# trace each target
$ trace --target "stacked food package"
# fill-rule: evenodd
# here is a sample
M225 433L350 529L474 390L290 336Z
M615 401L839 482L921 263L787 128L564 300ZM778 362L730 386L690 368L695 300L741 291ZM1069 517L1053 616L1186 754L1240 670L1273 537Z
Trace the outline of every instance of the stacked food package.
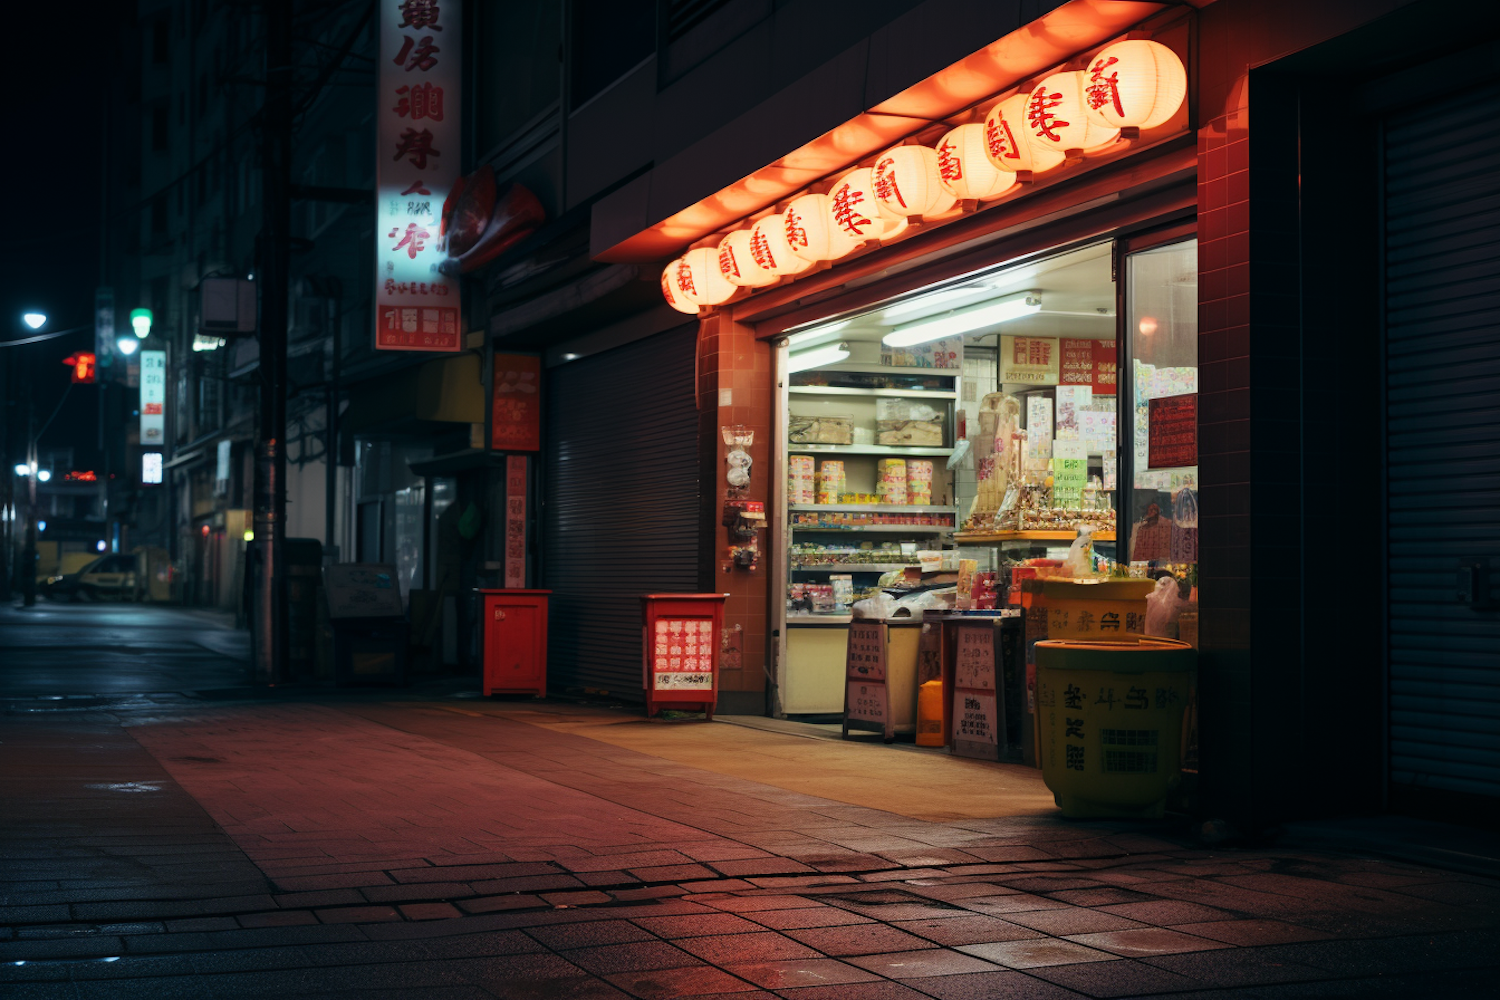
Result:
M883 504L908 504L907 475L907 462L902 459L881 459L877 465L877 492Z
M844 462L840 460L823 460L819 466L816 502L820 504L830 504L837 503L845 488L845 471Z
M876 440L879 445L898 446L942 447L944 443L944 422L942 412L929 404L904 398L881 398L876 401Z
M917 505L930 505L932 501L932 489L934 470L933 461L914 459L907 462L907 488L908 502Z
M788 504L811 504L815 502L816 488L815 459L809 455L791 455L788 460Z

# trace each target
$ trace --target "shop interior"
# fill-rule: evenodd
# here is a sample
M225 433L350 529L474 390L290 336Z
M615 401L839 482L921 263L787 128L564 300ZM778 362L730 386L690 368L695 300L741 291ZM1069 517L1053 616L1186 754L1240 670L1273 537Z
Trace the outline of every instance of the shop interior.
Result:
M1116 243L1106 241L1010 263L787 332L780 463L787 484L778 519L783 549L780 700L783 714L810 720L843 712L846 635L852 616L881 617L894 628L919 627L924 609L987 610L1019 605L1022 579L1060 577L1087 579L1172 577L1181 602L1170 625L1173 636L1197 623L1181 619L1196 591L1197 500L1196 489L1196 243L1190 239L1120 256L1117 284ZM911 731L911 720L894 706L898 732ZM892 631L892 644L917 642ZM1119 404L1122 385L1133 405Z

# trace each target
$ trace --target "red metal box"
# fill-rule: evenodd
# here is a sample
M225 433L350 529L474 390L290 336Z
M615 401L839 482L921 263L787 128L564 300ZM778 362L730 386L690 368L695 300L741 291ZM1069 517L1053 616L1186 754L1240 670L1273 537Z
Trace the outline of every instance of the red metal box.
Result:
M483 662L483 695L488 696L497 693L529 693L542 698L546 693L547 667L547 618L550 590L500 589L480 589L483 600L484 657Z
M643 682L648 716L654 716L664 707L700 707L711 720L716 705L724 604L728 594L652 594L643 596Z

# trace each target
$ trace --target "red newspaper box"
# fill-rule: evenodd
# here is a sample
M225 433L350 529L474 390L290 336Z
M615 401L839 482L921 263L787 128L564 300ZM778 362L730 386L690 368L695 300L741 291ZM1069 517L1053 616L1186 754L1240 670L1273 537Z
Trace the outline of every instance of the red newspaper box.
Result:
M546 693L547 643L547 613L550 590L500 589L482 589L484 626L483 695L519 693L544 697Z
M643 682L648 717L656 715L663 707L700 706L710 720L716 704L724 603L728 594L652 594L643 596Z

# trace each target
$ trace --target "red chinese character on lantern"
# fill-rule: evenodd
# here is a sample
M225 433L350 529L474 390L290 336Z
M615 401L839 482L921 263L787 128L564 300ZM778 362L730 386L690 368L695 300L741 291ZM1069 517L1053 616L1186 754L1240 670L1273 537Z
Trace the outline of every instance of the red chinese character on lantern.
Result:
M832 214L837 225L851 236L864 237L864 228L871 225L872 220L857 210L856 206L864 201L864 192L854 189L850 184L844 184L832 195ZM752 238L752 252L754 243Z
M428 156L437 157L442 156L441 152L432 147L432 143L434 138L430 130L424 129L419 132L407 127L398 139L398 147L393 160L400 160L404 157L409 157L410 162L418 169L425 169Z
M397 88L395 92L399 96L398 102L393 111L400 116L408 116L413 120L427 118L437 121L443 120L443 88L429 83L423 83L412 87L404 86Z
M685 295L693 295L697 294L690 266L684 261L678 261L675 280L680 291Z
M718 258L720 270L727 277L742 277L732 248L726 244L719 249Z
M809 242L805 226L805 220L789 208L784 215L786 233L789 245L794 246L809 247Z
M430 233L418 223L409 223L404 232L398 227L392 229L388 235L390 238L401 237L399 242L391 248L392 252L400 251L403 247L406 248L410 259L415 259L417 253L425 248L425 240L430 237Z
M437 0L403 0L399 7L404 19L398 28L412 28L416 29L429 28L434 31L443 30L438 23L440 12Z
M874 191L877 198L887 202L893 199L905 208L907 205L899 190L894 173L894 159L888 157L877 162L874 171Z
M431 191L425 187L423 181L419 179L411 184L408 188L401 192L403 196L412 194L425 195L430 195Z
M1054 129L1067 127L1072 123L1059 119L1054 109L1063 103L1063 95L1059 92L1049 92L1039 87L1031 96L1027 108L1028 124L1038 136L1054 142L1061 142L1061 137Z
M1125 114L1121 101L1118 84L1118 70L1113 73L1105 74L1105 70L1117 63L1118 59L1112 56L1095 63L1090 70L1089 83L1085 89L1088 106L1095 111L1107 104L1112 104L1116 115L1121 117Z
M757 228L751 233L750 248L752 258L757 265L767 270L775 268L775 262L768 242L761 229Z
M393 61L397 66L404 65L408 72L418 68L425 72L431 70L438 62L432 55L442 51L433 44L433 36L425 36L418 42L410 36L404 36L403 45Z
M946 139L937 147L940 177L951 184L963 180L963 166L956 146Z
M1019 159L1021 155L1008 121L1001 119L992 119L986 122L985 138L989 155L994 159Z

